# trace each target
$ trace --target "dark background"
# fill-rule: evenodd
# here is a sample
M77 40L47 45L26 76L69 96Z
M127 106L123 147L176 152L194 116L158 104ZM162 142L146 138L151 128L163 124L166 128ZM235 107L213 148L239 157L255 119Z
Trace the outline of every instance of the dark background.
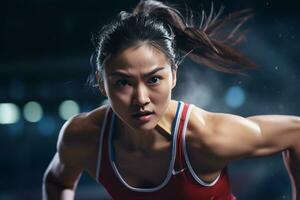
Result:
M111 1L91 0L80 1L38 0L24 1L1 1L0 6L0 105L4 103L13 103L19 108L20 114L19 120L10 124L0 124L0 200L29 199L41 199L41 186L43 173L55 152L58 133L60 128L65 121L59 116L58 107L64 100L72 100L78 103L81 112L86 112L100 105L104 99L84 84L90 71L89 59L93 49L91 39L92 33L98 30L121 10L130 11L138 2L137 0ZM178 74L178 81L173 98L192 103L210 111L231 113L246 116L258 114L280 114L299 115L300 111L299 91L300 73L299 65L300 61L299 8L297 1L287 0L283 1L249 0L241 1L214 1L215 7L225 6L225 14L239 9L252 8L257 15L243 27L249 30L246 42L240 46L241 50L258 64L258 69L247 73L247 76L241 76L224 74L196 65L188 59L180 66ZM281 154L272 157L239 161L230 164L230 168L233 190L237 197L242 200L269 200L290 199L290 183L282 162ZM102 199L109 198L102 187L98 185L85 174L79 184L76 199ZM43 116L41 120L35 123L26 121L22 114L24 106L31 101L39 102L43 109ZM190 0L185 2L195 10L209 9L212 1L195 1ZM184 1L168 1L184 6Z

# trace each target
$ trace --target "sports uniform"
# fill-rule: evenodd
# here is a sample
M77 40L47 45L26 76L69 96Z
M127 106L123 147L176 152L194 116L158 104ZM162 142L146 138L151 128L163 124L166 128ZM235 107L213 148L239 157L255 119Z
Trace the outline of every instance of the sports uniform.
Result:
M172 141L171 156L168 173L166 177L162 183L152 188L139 188L131 186L122 178L116 166L114 156L114 152L112 144L112 138L114 130L114 125L116 116L109 106L106 112L104 121L100 135L99 150L97 166L97 181L101 183L114 200L124 199L139 200L137 199L149 200L171 199L198 200L236 200L236 198L232 195L227 171L225 167L215 181L209 183L205 182L198 177L192 167L188 156L185 139L185 135L192 104L187 104L179 101L174 119L172 125Z

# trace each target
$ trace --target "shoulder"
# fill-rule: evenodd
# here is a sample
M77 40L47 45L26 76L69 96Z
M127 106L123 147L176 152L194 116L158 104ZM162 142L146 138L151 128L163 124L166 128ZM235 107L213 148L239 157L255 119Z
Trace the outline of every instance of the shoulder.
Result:
M204 163L206 168L216 170L222 169L224 167L232 160L248 156L252 154L256 147L259 141L260 129L256 123L246 118L240 116L229 114L208 112L194 105L191 112L186 135L187 146L196 163L200 163L199 166Z
M237 115L222 113L218 113L210 112L196 106L193 106L191 111L190 118L188 126L188 130L193 141L197 146L201 146L208 149L215 149L219 146L223 144L236 134L242 133L247 136L251 137L251 135L258 134L261 132L257 124L251 120Z
M258 127L256 123L248 118L236 115L224 113L220 113L210 112L203 109L194 105L192 106L189 122L189 129L198 133L204 132L202 133L208 133L212 134L215 133L222 132L229 129L232 130L241 130L246 131L247 129L256 130L257 130Z
M69 163L78 164L83 164L79 162L84 160L91 151L97 146L101 127L102 127L104 120L106 110L108 107L106 104L90 112L80 114L73 117L64 123L61 129L58 137L57 146L57 151L59 155L61 160Z

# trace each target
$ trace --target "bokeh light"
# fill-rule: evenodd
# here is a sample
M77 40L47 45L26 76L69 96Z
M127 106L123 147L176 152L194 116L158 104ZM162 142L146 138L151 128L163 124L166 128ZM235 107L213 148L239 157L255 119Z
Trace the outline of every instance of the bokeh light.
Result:
M17 105L12 103L1 103L0 106L0 124L12 124L17 122L20 118L20 111Z
M80 109L78 103L72 100L66 100L62 102L59 107L59 114L62 119L67 120L71 117L72 117L80 112Z
M237 108L243 105L245 101L245 93L243 89L239 86L233 86L229 88L225 96L225 101L228 106L232 108Z
M43 110L41 105L37 102L32 101L30 102L29 102L24 106L23 113L25 119L30 122L37 122L42 119L43 114Z

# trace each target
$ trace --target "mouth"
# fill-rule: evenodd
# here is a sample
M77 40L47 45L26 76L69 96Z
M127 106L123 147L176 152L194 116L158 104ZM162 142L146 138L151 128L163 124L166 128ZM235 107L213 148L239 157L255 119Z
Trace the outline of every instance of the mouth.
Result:
M151 121L151 120L153 117L154 112L146 111L142 111L144 112L140 112L133 114L133 118L139 122L140 123L146 123L150 121Z
M139 117L137 118L150 115L154 113L155 112L147 111L141 111L143 112L138 112L134 114L133 113L133 117Z

